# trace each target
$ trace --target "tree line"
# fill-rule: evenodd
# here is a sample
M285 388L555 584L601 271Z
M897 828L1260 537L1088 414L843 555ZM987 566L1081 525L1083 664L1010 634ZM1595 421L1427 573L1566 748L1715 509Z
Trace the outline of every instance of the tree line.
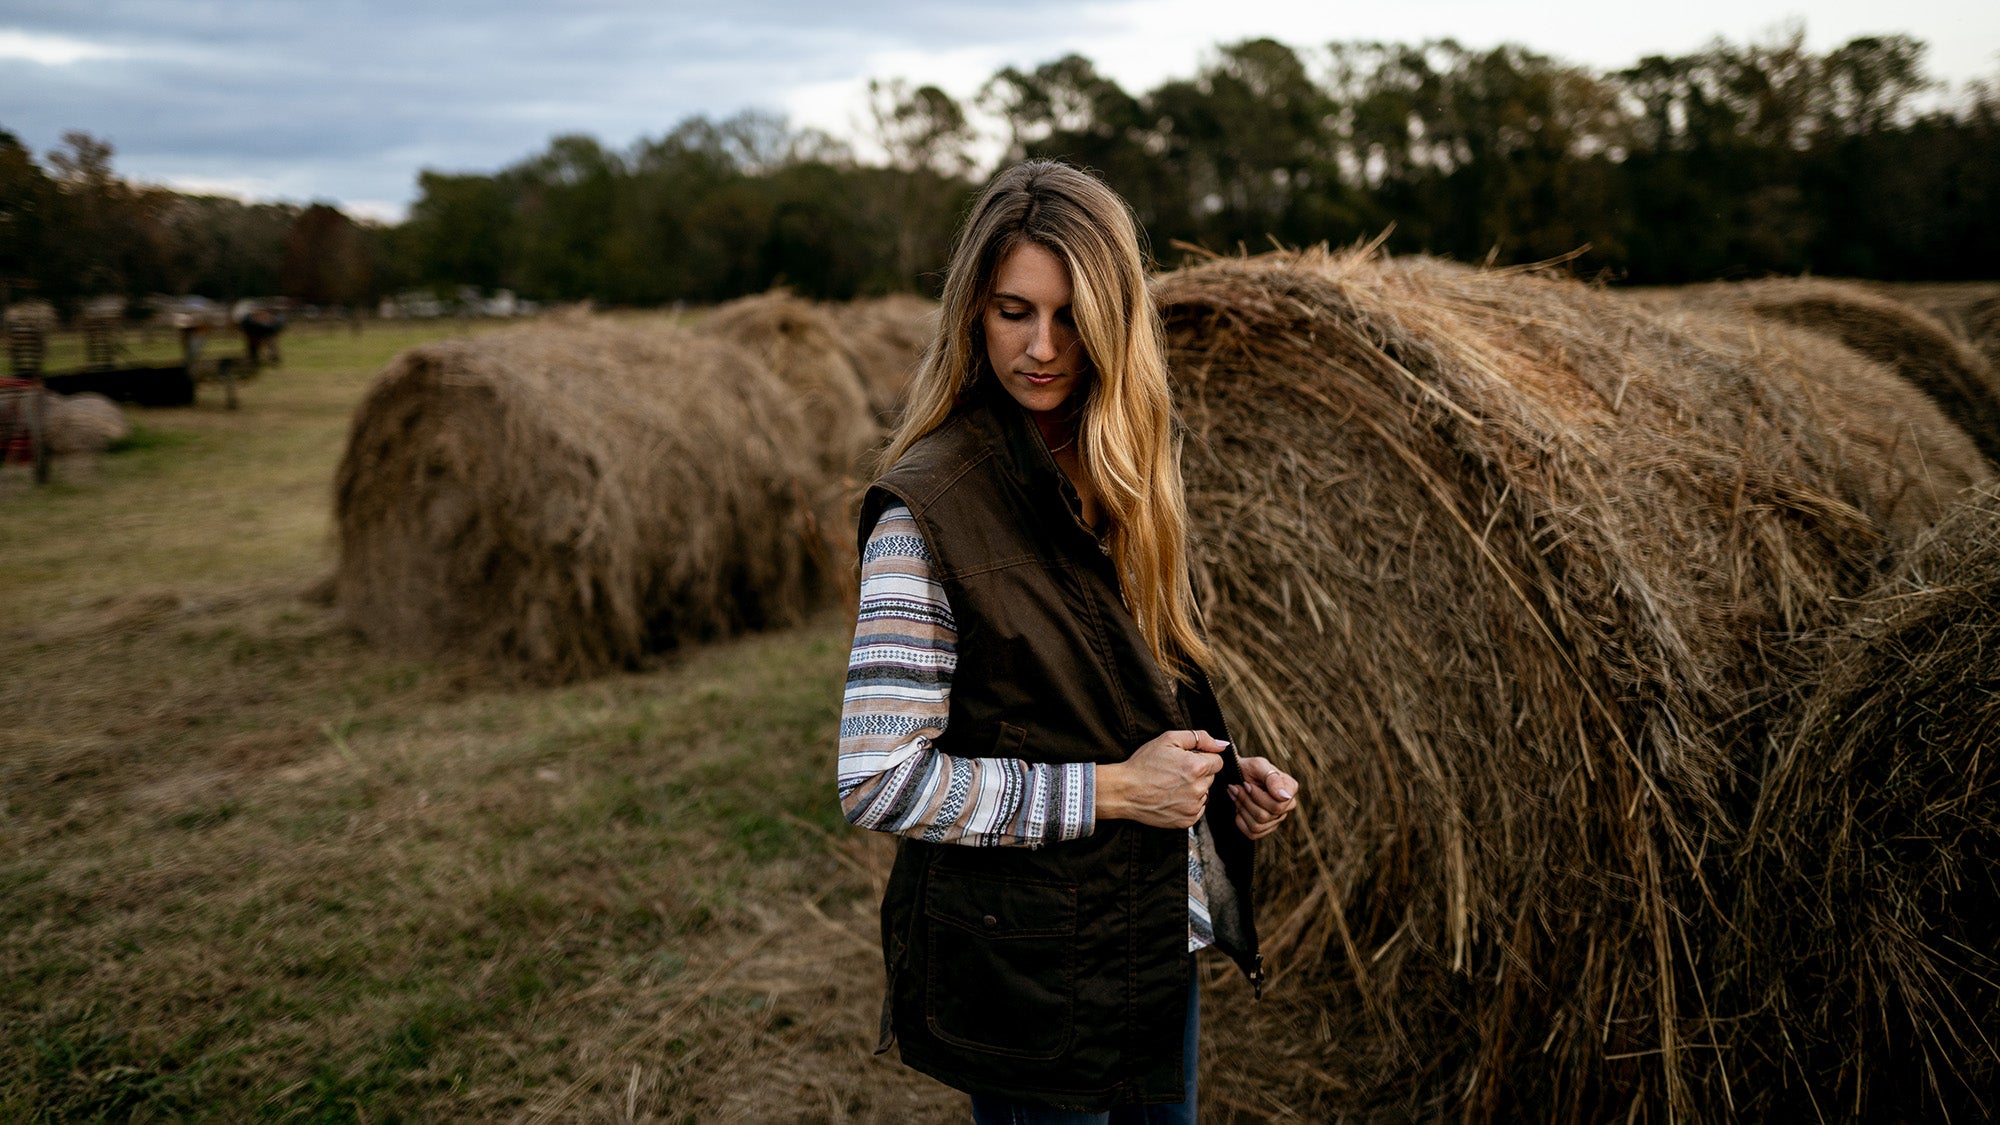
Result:
M1989 82L1947 92L1923 70L1924 44L1903 35L1866 37L1814 54L1798 31L1765 43L1715 43L1688 56L1649 56L1628 69L1600 73L1512 45L1473 50L1450 40L1408 44L1345 42L1306 52L1267 38L1221 46L1197 72L1135 95L1079 55L997 73L963 103L934 86L871 82L871 159L832 137L753 110L719 122L700 115L620 151L581 134L555 137L543 151L493 173L422 172L408 220L391 226L353 222L332 207L245 203L127 183L113 173L109 146L76 132L42 162L0 130L0 283L62 303L101 293L282 294L319 304L362 304L407 288L511 290L530 298L634 304L717 300L781 284L820 298L931 288L964 205L995 161L1055 156L1096 170L1131 201L1162 263L1176 262L1182 245L1222 251L1385 237L1390 249L1509 264L1571 256L1577 270L1639 284L1792 273L1935 280L1994 277L2000 237L2000 88Z

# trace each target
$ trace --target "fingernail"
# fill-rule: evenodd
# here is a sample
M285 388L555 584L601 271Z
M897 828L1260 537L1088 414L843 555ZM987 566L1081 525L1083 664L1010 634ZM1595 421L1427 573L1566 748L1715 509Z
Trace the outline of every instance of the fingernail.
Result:
M1273 790L1277 796L1281 799L1287 800L1291 799L1293 795L1290 791L1282 789Z
M1224 747L1228 747L1232 744L1227 741L1217 740L1217 745Z

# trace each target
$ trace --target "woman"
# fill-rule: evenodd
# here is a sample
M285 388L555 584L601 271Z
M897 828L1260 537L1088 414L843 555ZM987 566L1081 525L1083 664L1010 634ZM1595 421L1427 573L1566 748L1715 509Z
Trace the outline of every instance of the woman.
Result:
M977 1121L1194 1120L1196 1006L1192 951L1213 944L1261 983L1251 899L1251 841L1272 832L1295 805L1297 782L1259 758L1236 759L1202 663L1208 658L1188 580L1184 505L1160 326L1150 301L1136 227L1122 200L1092 176L1058 163L1033 161L1005 170L975 204L952 256L939 327L861 515L862 596L841 727L839 791L851 822L902 836L881 913L888 984L880 1051L899 1041L903 1062L971 1094Z

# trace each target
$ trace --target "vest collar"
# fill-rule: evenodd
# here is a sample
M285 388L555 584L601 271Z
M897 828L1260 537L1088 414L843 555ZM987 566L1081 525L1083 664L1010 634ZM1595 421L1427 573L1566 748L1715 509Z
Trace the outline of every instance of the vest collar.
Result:
M976 406L983 409L993 421L1009 472L1039 504L1049 497L1059 497L1077 527L1096 541L1097 536L1082 519L1080 496L1054 458L1032 417L1005 390L994 377L987 375L979 380L974 396Z

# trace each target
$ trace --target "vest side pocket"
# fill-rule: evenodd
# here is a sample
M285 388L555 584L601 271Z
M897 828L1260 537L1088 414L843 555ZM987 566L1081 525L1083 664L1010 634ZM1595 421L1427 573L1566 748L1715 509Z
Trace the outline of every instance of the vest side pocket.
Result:
M1002 758L1021 758L1023 754L1028 732L1025 728L1001 721L992 752L986 756Z
M1067 1052L1075 1038L1077 921L1079 892L1075 885L955 872L932 879L925 895L928 937L925 1007L927 1029L940 1040L964 1049L1024 1059L1053 1059Z

